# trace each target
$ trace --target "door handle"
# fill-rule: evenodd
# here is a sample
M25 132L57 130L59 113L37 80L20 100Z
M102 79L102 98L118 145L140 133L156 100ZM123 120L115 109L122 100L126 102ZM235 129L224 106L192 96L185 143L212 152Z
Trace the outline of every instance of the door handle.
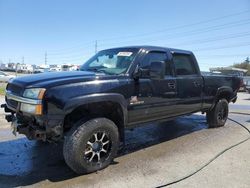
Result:
M193 83L195 87L200 87L201 85L201 84L195 81Z
M175 83L168 83L168 87L172 89L175 89Z

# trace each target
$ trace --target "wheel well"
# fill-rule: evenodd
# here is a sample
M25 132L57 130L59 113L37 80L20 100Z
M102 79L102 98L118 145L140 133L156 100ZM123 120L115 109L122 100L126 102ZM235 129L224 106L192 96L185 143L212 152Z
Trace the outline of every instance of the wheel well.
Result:
M119 131L120 139L123 140L124 138L124 116L122 108L120 104L119 103L106 101L107 102L99 102L87 104L82 105L73 110L73 111L65 116L64 123L64 130L65 132L69 130L75 123L83 119L87 120L99 117L104 117L113 121L117 126Z
M231 93L228 91L224 91L220 93L217 98L217 101L219 101L219 100L224 98L225 99L229 102L230 102L231 97Z

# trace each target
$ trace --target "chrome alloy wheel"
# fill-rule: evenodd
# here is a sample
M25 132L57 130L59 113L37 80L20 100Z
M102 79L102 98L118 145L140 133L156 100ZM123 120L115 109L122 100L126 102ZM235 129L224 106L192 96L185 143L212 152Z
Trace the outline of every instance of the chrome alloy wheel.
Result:
M109 157L111 148L111 142L109 136L104 132L97 132L92 135L86 145L86 147L84 153L84 158L90 163L100 163L104 161Z
M227 120L228 114L228 110L226 106L224 105L222 105L218 112L217 117L218 121L225 122Z

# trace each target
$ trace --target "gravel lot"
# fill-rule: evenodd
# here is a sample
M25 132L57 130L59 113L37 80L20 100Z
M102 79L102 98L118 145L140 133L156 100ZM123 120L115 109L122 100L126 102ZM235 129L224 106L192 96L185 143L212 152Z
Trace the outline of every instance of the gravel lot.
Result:
M131 130L126 130L126 145L124 150L120 151L119 155L109 167L99 172L81 176L76 175L65 165L62 155L62 144L42 144L38 142L30 141L19 135L15 137L11 134L10 125L4 121L3 111L1 109L0 114L0 187L13 187L17 186L46 187L155 187L162 186L179 179L198 170L223 150L244 140L249 137L249 133L235 122L228 120L226 126L218 129L207 129L205 116L197 113L191 116L187 116L179 118L173 122L167 122L150 124ZM200 171L188 178L170 186L173 187L250 187L250 141L247 141L225 152ZM239 97L236 103L230 105L230 118L241 122L250 130L250 115L245 115L250 113L250 94L244 93L239 93ZM4 101L2 96L0 102Z

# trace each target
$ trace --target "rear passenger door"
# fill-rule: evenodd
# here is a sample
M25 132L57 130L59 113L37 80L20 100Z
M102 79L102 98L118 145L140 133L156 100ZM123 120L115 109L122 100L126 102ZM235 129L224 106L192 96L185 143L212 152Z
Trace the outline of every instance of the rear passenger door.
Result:
M172 53L172 55L174 66L177 84L177 93L178 103L177 107L180 114L191 113L200 110L202 105L202 88L203 80L201 75L196 61L193 55L192 54L178 53Z

